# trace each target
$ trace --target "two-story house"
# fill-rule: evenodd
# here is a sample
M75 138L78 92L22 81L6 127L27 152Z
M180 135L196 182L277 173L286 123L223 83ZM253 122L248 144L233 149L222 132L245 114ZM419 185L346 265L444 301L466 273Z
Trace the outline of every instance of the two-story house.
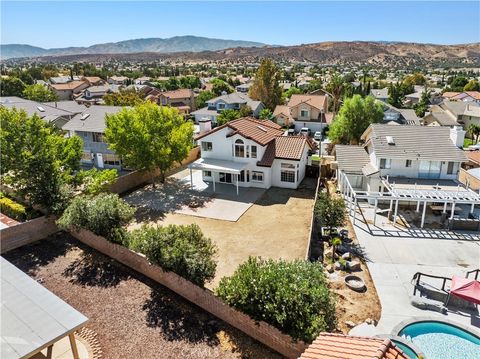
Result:
M418 125L422 124L420 118L416 115L415 110L411 109L400 109L393 106L387 103L382 103L384 110L384 117L383 119L384 123L396 124L405 125Z
M381 192L381 178L388 178L391 183L396 178L423 179L456 180L462 163L468 161L462 149L465 131L460 127L397 126L393 126L382 124L371 124L363 134L361 138L365 144L358 146L339 145L335 146L335 153L339 171L345 172L351 184L355 188L373 192L377 191Z
M309 139L299 136L283 136L284 132L279 125L267 120L259 120L252 117L244 117L227 123L212 130L210 120L204 120L200 122L200 135L196 137L201 149L201 158L190 165L190 169L201 169L204 181L213 183L214 189L217 182L236 185L238 195L238 187L251 187L268 188L272 186L288 188L297 188L305 176L308 153L312 150L314 145Z
M170 106L174 107L178 109L179 113L184 114L189 114L193 110L195 110L195 98L193 90L189 89L176 89L178 90L167 91L161 92L155 96L156 101L159 105L166 106Z
M74 80L64 83L53 83L48 85L50 89L52 89L56 94L59 100L70 100L81 93L85 89L90 86L87 81L79 80Z
M124 76L112 76L108 78L107 81L109 84L120 85L126 85L128 80L128 77Z
M195 122L198 124L201 119L209 119L215 125L217 117L223 110L229 109L238 110L243 106L249 106L252 110L252 115L257 118L264 107L264 105L259 101L252 100L248 95L236 92L229 94L225 94L207 101L207 106L191 113L195 118Z
M104 136L106 126L105 117L108 114L115 114L123 108L119 106L102 106L94 105L87 108L81 113L78 114L61 128L70 136L77 135L83 140L83 155L81 160L83 164L93 166L99 168L121 168L121 161L118 155L110 150Z
M327 119L330 117L327 115L328 109L328 96L316 94L293 94L286 106L277 106L274 112L278 122L291 125L293 123L296 131L299 132L301 128L308 128L313 133L317 131L322 131L327 124Z

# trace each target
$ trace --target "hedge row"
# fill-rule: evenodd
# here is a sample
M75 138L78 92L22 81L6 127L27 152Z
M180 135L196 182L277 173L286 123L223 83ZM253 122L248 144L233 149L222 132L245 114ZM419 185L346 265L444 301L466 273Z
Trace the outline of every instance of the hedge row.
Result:
M0 212L4 214L9 217L18 221L25 221L27 218L27 212L26 207L14 201L9 198L2 195L0 198Z

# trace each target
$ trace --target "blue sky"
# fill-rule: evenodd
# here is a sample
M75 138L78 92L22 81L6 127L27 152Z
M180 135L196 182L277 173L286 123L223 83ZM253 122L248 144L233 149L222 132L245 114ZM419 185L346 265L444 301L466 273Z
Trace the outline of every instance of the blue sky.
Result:
M1 0L1 44L19 43L45 47L87 46L98 43L150 37L169 37L179 35L193 35L229 39L251 40L272 44L286 45L326 41L373 40L419 42L446 44L480 42L480 2L440 1L405 1L401 2L387 1L364 2L360 1L314 2L234 2L230 1L218 2L143 2L109 1L105 2L83 1L45 2L5 1Z

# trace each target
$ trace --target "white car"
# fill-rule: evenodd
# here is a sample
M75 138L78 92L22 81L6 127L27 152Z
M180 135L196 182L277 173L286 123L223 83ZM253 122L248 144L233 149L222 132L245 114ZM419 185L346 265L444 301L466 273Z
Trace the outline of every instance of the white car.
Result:
M477 144L469 146L468 149L469 150L473 151L478 150L480 150L480 143L477 143Z
M299 135L305 136L309 136L310 134L310 129L309 129L305 127L303 129L302 127L299 133Z
M322 135L321 131L317 131L313 134L315 135L313 136L315 140L320 141L322 139Z

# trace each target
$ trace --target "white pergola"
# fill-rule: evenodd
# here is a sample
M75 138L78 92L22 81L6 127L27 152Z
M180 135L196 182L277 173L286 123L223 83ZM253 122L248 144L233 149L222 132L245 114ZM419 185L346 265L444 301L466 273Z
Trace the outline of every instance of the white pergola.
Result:
M387 192L377 192L354 190L350 183L346 174L338 169L337 174L338 187L345 199L349 202L348 207L349 211L353 216L353 225L356 219L355 210L359 199L363 199L374 202L374 213L373 224L375 225L377 210L379 201L389 201L390 205L388 210L382 210L394 213L393 221L394 225L397 221L399 201L416 202L416 212L419 212L422 203L423 205L421 220L421 228L424 227L427 203L443 203L443 213L447 214L447 206L451 203L451 210L450 219L454 219L455 206L459 204L466 204L471 206L470 212L473 213L475 205L480 205L480 194L470 189L458 184L456 190L429 189L417 188L416 184L411 188L406 188L398 187L388 181L388 178L382 178L382 187L386 188Z
M188 166L190 170L190 176L191 186L193 189L193 169L212 172L213 186L214 193L215 191L216 173L227 173L231 174L235 176L236 184L236 190L237 196L239 193L239 177L241 172L247 167L246 163L237 162L215 159L204 158L200 158Z
M31 358L47 347L47 358L51 358L54 344L64 337L69 337L73 358L78 359L79 355L75 341L74 332L86 324L89 319L49 291L5 259L0 256L1 272L1 346L0 358L6 359Z

